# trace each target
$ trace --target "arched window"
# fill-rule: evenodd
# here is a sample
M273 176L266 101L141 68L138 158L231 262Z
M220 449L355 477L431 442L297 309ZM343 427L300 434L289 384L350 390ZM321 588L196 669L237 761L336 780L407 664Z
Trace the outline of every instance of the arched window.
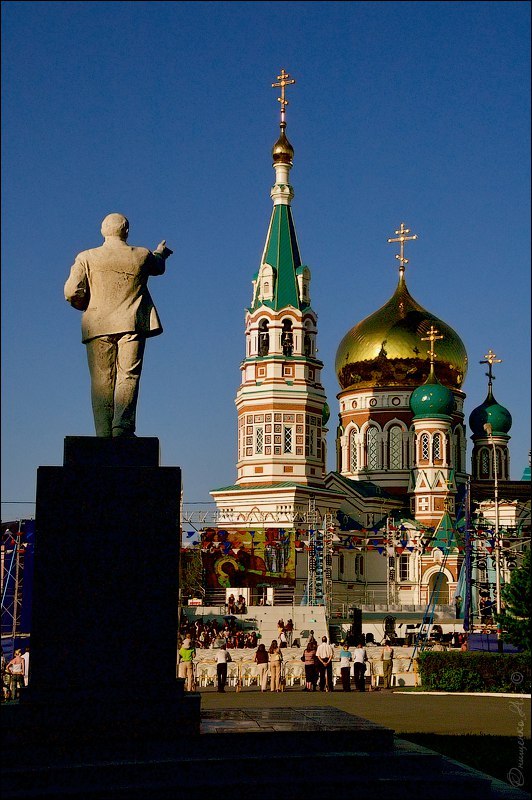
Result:
M461 429L457 427L455 434L455 460L454 467L457 472L462 472L462 442Z
M489 452L487 448L482 448L479 453L479 473L481 477L488 478L490 473L490 463Z
M439 433L435 433L433 437L433 461L440 460L442 459L441 436Z
M258 350L259 356L264 356L268 355L269 351L269 343L268 320L261 320L259 327L259 346Z
M389 437L388 441L389 447L389 469L401 469L403 466L402 439L402 433L401 428L397 426L393 426L389 431Z
M430 453L429 440L429 436L427 433L423 433L420 438L420 454L421 460L428 461Z
M379 452L378 431L376 427L372 426L368 428L366 435L367 461L367 467L370 469L378 469L380 466Z
M281 338L282 349L285 356L291 356L293 353L293 341L292 322L288 318L283 321L283 328Z
M349 464L351 472L356 472L358 468L357 438L357 430L351 430L349 437Z
M495 460L496 462L495 467L497 476L500 480L503 476L503 463L502 454L500 448L496 448L495 453Z
M305 329L303 337L303 352L305 356L313 356L313 346L312 337L308 329Z

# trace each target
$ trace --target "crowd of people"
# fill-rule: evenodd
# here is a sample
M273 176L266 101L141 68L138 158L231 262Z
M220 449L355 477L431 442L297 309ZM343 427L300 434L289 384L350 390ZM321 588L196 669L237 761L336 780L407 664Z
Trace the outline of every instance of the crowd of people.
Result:
M318 642L311 630L309 640L300 657L304 665L304 682L303 691L308 692L312 691L331 692L335 690L335 677L333 671L333 662L339 660L342 691L366 691L366 674L368 667L368 657L364 642L360 640L352 650L347 641L342 641L338 654L326 635ZM275 692L282 692L286 684L283 653L283 635L286 641L286 625L279 619L278 628L279 632L278 639L273 640L269 648L262 642L257 645L253 660L257 667L256 679L262 693L268 691ZM188 629L179 651L179 675L184 679L187 691L195 690L194 671L194 659L196 655L194 632ZM217 634L211 645L216 651L216 675L218 692L224 692L227 682L228 664L233 660L229 651L230 634L224 637L225 626ZM382 667L382 686L384 690L390 689L393 667L394 649L386 639L380 655ZM235 690L239 691L242 687L240 677ZM196 621L192 627L203 624Z
M305 686L302 691L320 691L330 692L334 691L333 662L335 658L335 649L324 635L319 645L312 633L301 658L305 665ZM354 650L350 650L347 641L342 641L339 653L341 682L343 691L351 691L351 663L353 667L353 675L355 691L365 692L365 676L368 658L367 653L362 641L358 642ZM391 674L391 662L390 660L390 676ZM393 651L390 647L391 652L393 657Z
M190 638L198 649L219 648L223 643L228 648L240 649L257 647L259 635L256 630L246 631L239 629L236 620L229 618L225 618L223 624L215 619L204 621L198 619L193 622L183 621L179 632L181 641Z

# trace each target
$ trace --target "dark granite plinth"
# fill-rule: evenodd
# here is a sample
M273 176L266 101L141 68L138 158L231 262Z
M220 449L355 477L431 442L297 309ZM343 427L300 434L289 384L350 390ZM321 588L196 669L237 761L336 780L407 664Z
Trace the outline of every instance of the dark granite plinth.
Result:
M19 710L27 730L37 735L41 724L80 740L150 736L163 723L170 738L177 735L181 718L186 718L188 731L199 731L200 695L184 696L183 681L176 679L181 475L178 467L158 467L158 439L109 440L85 437L68 437L65 443L65 466L38 468L32 630L32 671L30 684Z
M150 466L155 467L159 465L159 440L155 437L125 437L117 438L83 437L78 436L74 437L66 437L64 441L64 466L89 465L100 467L105 466L118 466L122 467L131 466Z

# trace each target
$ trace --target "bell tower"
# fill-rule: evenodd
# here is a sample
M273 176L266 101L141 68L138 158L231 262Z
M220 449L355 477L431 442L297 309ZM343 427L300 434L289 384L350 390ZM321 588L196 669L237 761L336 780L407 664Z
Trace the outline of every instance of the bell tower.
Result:
M238 451L236 485L211 493L219 507L222 503L228 515L255 505L265 513L267 508L284 509L288 515L307 512L310 497L317 498L316 491L326 496L335 494L325 489L327 423L329 418L329 410L321 380L322 363L317 356L317 316L311 305L310 289L311 275L309 267L302 263L291 207L294 192L290 180L294 151L286 135L286 88L296 82L283 69L272 87L280 88L280 134L272 149L275 182L271 190L273 207L259 268L253 278L251 302L245 317L245 354L241 366L241 383L236 395ZM283 499L288 490L291 499ZM256 496L248 490L257 490Z
M434 366L436 355L434 349L434 342L444 338L432 325L426 337L421 337L421 341L430 341L430 371L427 380L419 387L413 391L410 400L410 407L413 413L414 443L415 458L412 473L412 512L417 520L429 526L436 526L444 513L453 514L456 491L455 473L451 443L451 425L455 402L452 391L437 380Z

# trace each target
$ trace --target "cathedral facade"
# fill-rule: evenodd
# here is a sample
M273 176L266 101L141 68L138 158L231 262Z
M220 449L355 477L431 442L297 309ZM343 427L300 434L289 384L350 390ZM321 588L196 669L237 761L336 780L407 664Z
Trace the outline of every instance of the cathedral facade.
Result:
M503 507L508 530L522 529L530 510L529 498L509 481L509 413L494 401L491 383L494 354L488 353L489 387L487 399L470 416L473 437L472 473L467 469L463 385L469 361L459 334L412 298L407 288L405 247L417 238L402 222L389 242L397 247L398 283L389 300L377 311L349 329L338 346L335 368L339 385L335 471L327 472L327 438L330 410L321 381L322 364L317 355L318 318L311 302L311 270L302 262L291 207L294 191L289 179L295 151L286 136L285 91L294 81L283 70L275 86L281 87L280 135L272 149L275 180L271 193L273 207L261 261L252 280L251 300L245 316L245 339L240 386L237 392L237 458L235 482L211 492L218 508L217 529L209 529L205 550L213 556L219 580L211 582L213 588L244 591L249 605L264 601L268 590L271 601L326 605L330 617L346 618L353 607L396 614L395 619L418 618L425 607L437 608L450 621L476 612L479 598L471 593L471 554L476 546L467 535L476 486L486 530L494 525L493 488L498 479L506 494L496 498L497 527ZM464 564L469 558L469 582L464 584ZM492 582L486 568L484 577L488 591Z

